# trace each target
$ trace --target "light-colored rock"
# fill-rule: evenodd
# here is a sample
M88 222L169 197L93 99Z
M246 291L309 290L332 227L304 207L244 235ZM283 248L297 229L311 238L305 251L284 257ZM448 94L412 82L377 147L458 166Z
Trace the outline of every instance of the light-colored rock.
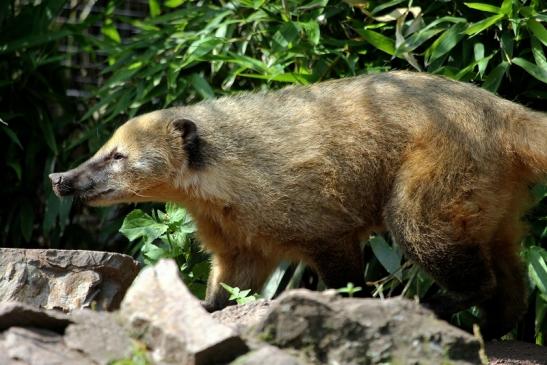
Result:
M197 299L189 291L180 279L177 265L171 260L162 260L154 266L144 269L138 276L128 291L121 305L121 314L128 322L132 330L132 334L136 336L152 349L152 357L154 361L164 364L177 364L192 365L226 363L249 350L244 342L233 329L223 325L214 320L205 310Z
M59 309L65 311L88 307L95 302L95 308L109 310L118 308L124 293L138 272L138 263L129 256L115 253L92 251L48 250L35 250L0 248L0 302L17 301L49 309Z
M490 362L488 363L491 365L547 365L547 347L537 345L520 341L493 341L486 344L486 352Z
M118 313L102 312L97 312L89 310L78 310L71 313L70 318L74 322L65 329L64 340L66 347L81 352L96 363L100 365L107 365L112 363L112 361L130 357L133 346L132 342L125 328L121 325Z
M272 346L266 346L242 356L235 360L229 365L307 365L308 363L277 348Z
M68 348L64 344L62 335L45 329L12 327L3 333L0 339L1 347L5 347L7 358L11 361L18 361L30 365L97 365L79 352Z
M260 338L275 346L302 351L310 361L316 364L382 364L386 363L403 364L481 364L479 355L480 343L474 337L446 323L435 318L432 312L411 301L402 299L392 299L386 300L339 298L305 290L295 290L285 294L276 301L262 323L253 330L255 336Z
M0 331L7 329L14 326L21 327L31 327L46 328L55 331L61 332L70 324L70 320L68 316L62 312L51 310L40 310L40 309L24 303L14 302L6 302L4 303L0 303Z
M229 326L235 329L239 333L244 333L246 329L259 323L267 314L272 301L261 299L244 304L228 306L221 310L211 313L212 317L221 323Z

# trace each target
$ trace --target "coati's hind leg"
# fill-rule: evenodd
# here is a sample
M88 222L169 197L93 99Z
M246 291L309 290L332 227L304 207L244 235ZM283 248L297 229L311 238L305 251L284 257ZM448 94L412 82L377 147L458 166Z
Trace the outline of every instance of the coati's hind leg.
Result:
M483 337L487 339L500 337L512 329L527 309L527 294L525 270L518 254L519 244L523 229L518 214L519 208L508 211L512 215L500 223L499 229L494 239L491 243L491 247L493 258L492 264L496 277L496 287L492 297L480 305L483 316L483 322L481 328Z
M406 253L409 258L418 264L433 277L435 281L445 289L447 293L431 298L427 304L440 318L449 319L454 313L485 302L494 296L497 285L496 273L492 261L490 245L494 233L503 216L498 204L503 198L496 198L495 183L479 175L472 164L462 156L444 156L434 151L422 151L410 157L402 167L384 211L385 224L395 240ZM448 160L451 166L445 166Z
M439 227L439 222L431 223L432 228L427 227L428 221L417 221L410 217L405 217L400 210L396 213L389 213L389 218L386 223L394 239L403 249L408 257L422 267L439 285L445 289L446 293L438 294L427 300L424 304L431 309L442 319L449 320L452 315L471 306L484 302L493 296L496 285L496 279L494 271L490 264L489 253L484 251L484 246L479 242L460 241L454 240Z

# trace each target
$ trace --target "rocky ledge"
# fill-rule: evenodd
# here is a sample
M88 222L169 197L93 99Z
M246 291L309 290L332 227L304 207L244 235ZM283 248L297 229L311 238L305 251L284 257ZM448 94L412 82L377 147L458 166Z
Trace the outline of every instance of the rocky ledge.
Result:
M480 340L434 317L432 313L413 301L398 299L381 300L342 298L330 291L321 293L304 290L289 291L274 301L259 300L245 305L233 306L212 314L207 313L180 280L177 265L171 261L160 261L157 265L143 269L126 293L118 309L112 312L100 310L118 308L119 300L137 271L137 264L130 258L123 255L74 251L74 256L66 251L39 251L0 250L0 365L105 364L134 364L123 360L139 358L135 363L164 364L298 365L325 364L483 364L487 361ZM547 354L542 347L514 342L487 343L487 349L492 364L547 364ZM114 296L112 287L119 289ZM47 285L50 279L55 284ZM74 276L86 272L80 277Z

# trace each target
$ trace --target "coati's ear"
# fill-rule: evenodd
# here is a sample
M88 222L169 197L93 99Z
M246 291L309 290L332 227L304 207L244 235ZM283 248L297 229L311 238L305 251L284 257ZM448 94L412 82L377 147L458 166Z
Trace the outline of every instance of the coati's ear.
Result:
M198 138L197 127L195 123L191 120L187 119L177 119L170 122L175 130L181 133L182 138L184 144L192 143L192 141Z
M176 119L171 122L173 128L181 134L184 149L187 156L188 166L192 168L201 168L204 164L204 157L202 153L202 148L196 124L192 120L186 119Z

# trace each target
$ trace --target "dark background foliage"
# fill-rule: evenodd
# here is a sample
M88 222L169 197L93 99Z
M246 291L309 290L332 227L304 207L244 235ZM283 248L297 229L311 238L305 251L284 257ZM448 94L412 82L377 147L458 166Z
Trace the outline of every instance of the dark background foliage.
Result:
M455 1L361 1L295 0L273 1L188 1L180 0L116 1L80 2L72 9L66 0L50 0L39 3L7 0L0 3L0 144L3 156L0 192L3 202L0 214L1 244L13 247L47 247L113 250L138 254L143 247L127 241L118 231L125 216L133 207L124 206L104 209L91 209L68 199L60 200L52 194L47 178L48 173L73 167L91 155L120 123L132 116L152 110L246 90L281 87L291 83L301 84L393 69L408 69L434 73L477 84L504 97L540 110L546 108L547 63L544 52L547 42L545 3L540 0L467 2ZM539 205L527 215L532 232L523 242L523 257L530 274L530 312L513 335L542 344L547 331L545 317L547 309L547 201L543 186L533 189ZM401 294L422 296L431 286L430 280L415 267L405 262L398 248L390 244L389 237L376 236L365 245L367 256L366 276L377 296ZM270 282L269 294L284 286L316 285L316 280L303 268L284 265ZM454 319L465 327L474 314L471 310ZM127 10L130 4L143 14L137 17ZM86 59L84 69L74 56ZM189 265L185 275L194 275Z

